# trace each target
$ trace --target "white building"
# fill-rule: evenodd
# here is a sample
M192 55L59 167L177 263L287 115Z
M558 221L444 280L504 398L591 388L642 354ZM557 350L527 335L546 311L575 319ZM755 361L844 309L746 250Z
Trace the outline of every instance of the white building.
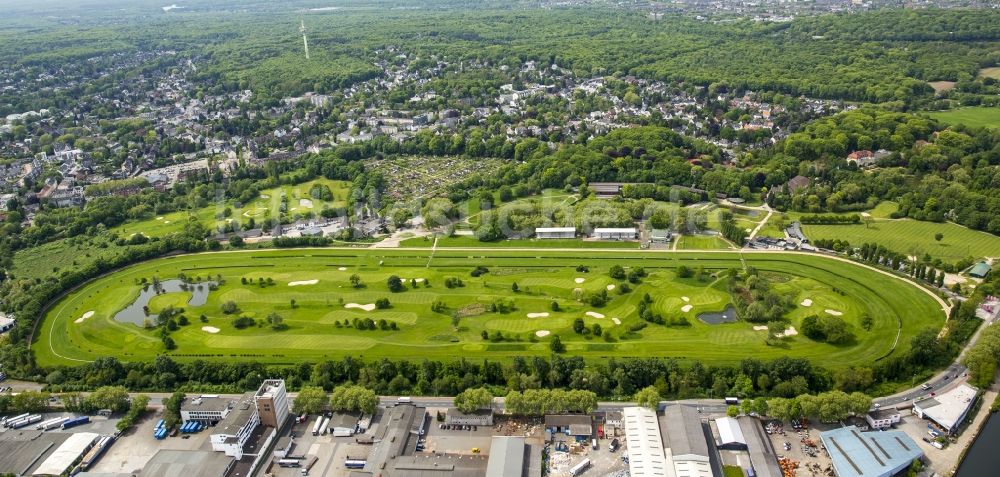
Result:
M470 413L465 413L460 411L456 408L448 408L445 423L451 425L464 425L487 426L493 426L493 409L479 409Z
M623 411L623 420L629 460L630 476L635 477L644 477L667 476L667 463L657 417L654 411L644 407L625 407Z
M210 436L210 440L213 450L221 452L237 460L242 458L244 454L244 447L258 426L262 425L280 429L290 412L283 380L266 380L257 391L244 394L229 411L226 416L215 428Z
M14 318L4 314L4 313L0 312L0 334L5 333L14 328L15 322Z
M891 426L900 422L901 416L898 410L894 408L889 408L887 409L877 409L866 414L865 418L869 425L873 429L882 429L891 427Z
M921 418L931 420L949 433L955 433L976 400L978 390L964 382L952 390L914 402L913 412Z
M664 443L664 450L668 468L667 475L690 477L713 477L709 454L709 448L703 424L696 410L687 406L673 405L666 408L663 414L659 419L659 427Z
M233 401L221 398L215 395L202 395L202 396L184 401L181 406L180 416L184 422L195 421L206 424L211 425L219 422L226 418L233 406Z
M535 229L535 236L539 239L571 239L576 237L576 227L540 227Z
M592 237L603 240L633 240L638 238L638 233L637 229L633 227L634 228L596 228L593 230Z

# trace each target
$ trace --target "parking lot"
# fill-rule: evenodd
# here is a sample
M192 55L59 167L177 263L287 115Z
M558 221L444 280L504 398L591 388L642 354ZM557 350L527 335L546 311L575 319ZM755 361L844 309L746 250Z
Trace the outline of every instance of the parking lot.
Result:
M475 430L467 429L441 429L442 424L434 420L428 427L424 452L431 453L471 454L478 453L487 454L494 431L492 426L477 426ZM480 452L473 452L476 448Z
M157 411L147 414L129 433L114 443L91 470L100 473L134 473L142 469L160 449L177 450L211 450L209 439L210 431L206 430L195 434L179 434L175 437L168 437L162 440L156 440L153 436L155 425L161 417ZM115 430L112 425L110 431L102 433L113 434Z

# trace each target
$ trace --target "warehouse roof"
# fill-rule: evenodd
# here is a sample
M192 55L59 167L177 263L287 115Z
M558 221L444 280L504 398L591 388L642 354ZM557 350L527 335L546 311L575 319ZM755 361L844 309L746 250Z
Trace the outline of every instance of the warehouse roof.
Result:
M747 445L751 463L758 477L782 477L782 473L777 460L771 441L765 433L763 427L758 419L747 416L742 416L737 419L740 425L740 430Z
M667 464L657 418L656 412L644 407L627 407L623 409L625 435L629 460L630 476L637 477L667 476Z
M99 435L95 433L83 432L72 434L33 472L33 475L61 475L69 470L70 466L86 452L92 445Z
M920 458L923 454L919 447L905 432L897 430L861 433L855 425L823 432L820 436L831 457L836 473L839 477L885 477L894 475L910 465L914 459Z
M142 477L172 477L176 476L193 477L221 477L226 474L236 461L220 452L206 451L176 450L159 450L143 468L141 472Z
M739 421L737 419L730 417L725 417L723 418L716 419L716 425L719 433L720 441L720 445L735 444L747 445L747 441L741 430Z
M489 458L486 470L486 477L522 477L524 473L525 459L525 439L522 437L516 437L494 436L491 441L490 452Z
M535 233L556 233L571 232L575 233L576 229L575 227L535 227Z
M673 456L682 456L687 455L709 457L708 446L703 427L696 410L687 406L679 405L672 405L665 408L663 416L659 417L659 426L665 448L670 448Z
M230 404L231 400L218 397L208 396L203 396L192 399L186 399L182 402L181 411L188 411L223 412Z
M254 392L246 392L239 400L232 411L216 426L212 433L217 434L236 435L240 429L247 425L257 411L254 402Z
M52 454L70 435L65 433L46 433L34 430L10 430L0 433L0 472L21 475L29 475L31 468L43 460L42 458Z

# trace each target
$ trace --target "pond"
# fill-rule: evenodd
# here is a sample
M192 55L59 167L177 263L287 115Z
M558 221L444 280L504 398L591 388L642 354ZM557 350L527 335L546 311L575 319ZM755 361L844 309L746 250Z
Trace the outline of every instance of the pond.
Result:
M179 279L160 281L158 287L149 285L142 289L138 298L130 305L116 314L113 318L119 322L135 324L142 327L147 319L154 320L157 314L146 315L144 309L155 295L166 293L189 292L193 295L188 301L188 306L200 306L206 304L211 286L217 282L205 282L194 284L187 284Z
M758 217L760 215L760 211L751 209L745 209L735 208L731 211L736 215L740 215L749 217L754 218Z
M707 324L716 324L737 322L738 318L735 308L731 305L729 305L721 312L704 312L697 315L697 318L701 321Z
M957 472L957 477L973 477L989 475L995 475L996 470L1000 463L1000 455L995 451L1000 443L1000 418L997 413L992 413L989 417L987 422L971 446L969 451L959 466Z

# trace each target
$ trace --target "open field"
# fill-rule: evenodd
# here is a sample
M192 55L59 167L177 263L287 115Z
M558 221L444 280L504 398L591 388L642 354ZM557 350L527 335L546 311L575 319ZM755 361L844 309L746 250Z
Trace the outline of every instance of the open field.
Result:
M823 239L842 239L858 246L867 242L878 243L898 252L921 256L927 252L933 257L952 262L968 257L1000 256L1000 237L983 232L973 230L951 223L939 223L902 219L900 220L877 220L867 226L863 224L853 225L804 225L803 231L810 240ZM939 232L944 235L939 243L933 236Z
M678 238L677 249L682 250L704 250L731 249L730 245L722 237L711 235L684 235Z
M967 126L994 128L1000 127L1000 107L967 107L952 110L928 113L930 117L937 119L948 124L963 124Z
M165 351L156 331L112 318L135 301L141 290L140 279L174 278L183 273L195 281L221 276L226 282L209 294L203 306L188 306L184 313L192 322L171 334L179 348L169 353L178 359L263 360L275 364L351 356L366 358L435 359L477 358L508 359L515 356L548 355L551 336L560 335L569 354L597 360L613 356L655 356L702 360L708 363L734 363L749 355L764 359L786 355L810 358L830 367L870 363L890 350L897 333L897 323L903 324L899 352L920 328L942 326L941 305L922 290L902 280L844 261L806 254L742 253L746 263L774 278L774 287L798 303L810 298L812 307L797 306L787 314L792 326L804 317L828 309L839 311L856 332L856 342L840 346L817 343L800 336L787 338L777 346L765 345L765 335L745 322L710 325L696 319L698 313L720 311L732 301L723 281L706 276L705 281L677 277L674 270L681 264L712 273L742 266L739 252L685 252L451 249L437 249L432 259L427 249L306 249L211 253L170 257L139 264L84 286L52 307L33 346L41 365L70 364L111 355L126 360L148 360ZM234 301L243 315L260 320L273 312L282 316L289 329L277 332L265 325L239 330L220 309L223 302ZM633 332L627 328L640 322L636 309L645 292L652 296L652 310L668 319L685 317L691 325L671 327L653 324ZM625 282L609 278L608 269L613 265L645 267L649 275L629 293L619 294ZM394 321L399 330L361 330L336 324L351 323L355 318ZM148 306L153 314L167 304L185 303L192 291L155 296ZM613 340L573 333L572 322L582 317L588 327L598 323ZM390 293L385 282L391 274L405 278L406 291ZM581 299L607 290L609 302L597 308ZM863 312L875 319L871 332L856 325ZM482 332L503 333L506 342L483 341ZM367 311L378 298L389 298L391 308ZM507 302L514 310L506 312L489 311L492 304ZM241 279L273 279L273 285L243 284ZM473 278L469 272L477 265L489 267L489 273ZM447 288L444 281L451 276L463 280L463 287ZM348 280L356 273L367 286L355 289ZM445 304L441 312L430 310L435 301ZM589 272L576 271L577 265L589 266ZM460 316L458 327L453 326L452 315Z
M194 216L203 224L213 230L223 227L228 220L246 224L252 217L256 223L268 218L278 219L283 215L293 221L302 218L311 213L317 215L325 208L345 207L350 187L350 182L324 179L318 179L295 185L285 185L261 191L259 197L247 204L236 204L232 199L191 211L177 211L146 220L121 225L109 230L127 238L135 233L141 233L149 237L161 237L171 233L180 231L189 217ZM331 189L334 199L330 201L319 200L310 196L310 188L315 184L326 185ZM287 210L282 212L282 194L287 198ZM227 206L231 211L231 215L227 218L224 213Z
M978 71L979 76L987 78L1000 79L1000 67L991 67L989 68L983 68Z

